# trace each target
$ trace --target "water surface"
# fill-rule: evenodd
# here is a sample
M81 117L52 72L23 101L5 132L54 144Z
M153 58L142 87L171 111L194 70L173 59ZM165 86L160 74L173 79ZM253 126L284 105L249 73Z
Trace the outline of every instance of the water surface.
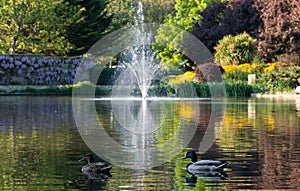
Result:
M149 144L158 145L171 138L178 129L176 125L181 118L187 121L195 116L195 107L199 109L196 114L198 123L195 133L186 148L182 148L182 152L166 163L144 170L135 170L113 166L110 179L90 181L82 174L80 170L83 164L77 161L85 154L91 151L82 139L76 127L73 116L71 98L65 97L14 96L10 97L2 96L0 102L0 190L197 190L201 189L214 190L259 189L296 189L300 187L300 135L299 128L300 100L252 99L234 99L218 100L218 104L224 104L224 111L218 115L222 120L216 120L214 124L215 134L219 132L217 140L207 152L200 157L205 158L211 158L230 161L226 174L227 178L223 180L210 180L192 177L184 169L189 161L181 159L187 149L198 149L211 119L213 108L212 100L195 100L182 102L178 101L166 101L167 114L162 114L166 121L162 129L157 130L155 136L148 140ZM121 143L137 144L131 134L119 128L111 110L111 103L107 101L95 101L99 120L103 123L108 134ZM177 141L182 141L181 130L176 137ZM159 109L154 111L158 115L164 110ZM175 143L173 147L179 147ZM136 112L133 107L132 112Z

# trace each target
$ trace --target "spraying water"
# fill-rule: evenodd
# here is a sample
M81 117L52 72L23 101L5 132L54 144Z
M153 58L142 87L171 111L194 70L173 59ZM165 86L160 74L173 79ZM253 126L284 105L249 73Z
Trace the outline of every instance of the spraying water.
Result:
M90 49L90 54L104 60L108 58L117 57L123 66L119 76L117 76L113 85L112 94L110 98L99 98L99 101L103 100L107 100L111 101L111 119L115 121L116 125L111 127L124 132L124 138L121 143L112 138L107 132L99 120L94 101L95 99L94 91L89 91L85 92L90 101L82 101L82 94L79 90L73 89L73 96L72 101L75 121L81 136L94 153L100 156L104 159L116 165L138 169L147 169L164 163L171 160L181 152L182 148L186 148L192 138L199 122L199 103L192 104L189 102L193 100L204 99L198 97L192 84L184 84L175 88L182 90L183 93L174 98L168 97L156 97L150 96L149 89L156 81L162 82L168 74L163 72L160 64L155 60L156 54L151 48L154 41L155 32L159 29L166 33L170 32L171 37L176 37L177 34L183 34L182 42L179 41L181 52L185 52L187 56L196 62L202 63L202 60L208 60L206 56L212 57L209 52L199 40L192 35L178 28L170 26L163 26L155 24L144 23L143 8L142 3L137 3L137 9L133 27L124 28L110 34L103 38L94 46ZM212 105L211 119L209 131L205 135L201 144L204 148L198 148L202 152L214 143L215 137L214 124L221 116L223 104L217 104L216 106ZM174 122L171 122L172 130L174 125L177 131L164 142L157 141L157 136L171 135L164 127L170 122L166 120L168 115L174 115ZM80 81L85 73L81 74L85 66L81 64L76 74L75 82ZM186 119L178 113L178 109L186 111L192 110L193 114ZM169 108L168 100L177 100L178 103ZM178 142L178 133L185 136ZM212 97L216 97L216 91L212 91ZM167 44L159 44L164 46Z
M136 17L135 15L134 20L134 24L133 29L135 34L133 39L138 46L134 47L130 47L122 53L122 61L125 68L122 73L115 82L115 87L119 87L116 84L124 88L115 88L113 91L113 97L121 97L128 96L132 95L137 86L139 90L142 98L144 100L147 96L148 91L153 81L158 75L160 68L159 64L155 60L156 53L151 49L151 42L153 42L153 35L150 33L145 31L144 26L143 5L140 1L137 5ZM126 86L127 90L124 89Z

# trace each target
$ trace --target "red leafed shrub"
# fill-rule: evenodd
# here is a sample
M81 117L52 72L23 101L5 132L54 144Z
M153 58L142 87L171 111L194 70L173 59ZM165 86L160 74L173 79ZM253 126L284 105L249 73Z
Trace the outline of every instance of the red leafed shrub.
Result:
M258 52L260 56L264 58L268 61L278 58L278 56L284 55L290 57L286 55L291 55L300 54L300 0L255 0L255 6L259 13L260 17L263 21L263 25L259 31L258 40Z
M195 25L192 31L192 33L202 41L207 47L211 52L214 52L214 48L219 40L221 40L224 36L228 35L232 35L234 36L241 33L246 32L255 38L257 37L258 29L262 22L259 17L258 13L254 6L254 0L231 0L223 2L216 2L209 6L200 14L202 18L200 23Z
M222 67L214 63L210 63L212 62L208 63L202 64L197 65L195 72L195 79L200 82L204 83L209 82L221 82L222 80L222 75L225 71Z

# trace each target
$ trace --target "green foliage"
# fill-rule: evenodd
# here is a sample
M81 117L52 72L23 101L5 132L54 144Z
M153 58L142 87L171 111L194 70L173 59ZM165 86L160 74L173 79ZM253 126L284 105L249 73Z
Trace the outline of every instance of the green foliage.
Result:
M211 96L210 87L209 89L209 84L207 83L203 84L205 83L195 83L193 84L198 96L201 97L209 97Z
M79 8L70 6L61 0L48 0L42 1L36 0L26 1L4 0L0 0L0 7L0 31L1 35L0 42L0 54L29 53L40 53L50 55L66 55L73 46L66 37L66 26L71 23L75 22L80 16L80 12ZM58 12L64 13L59 16Z
M80 18L75 22L67 24L67 37L70 42L75 46L71 51L69 55L81 55L87 52L106 32L111 20L111 18L106 15L106 10L107 0L63 0L67 3L71 5L69 6L75 8L80 8L81 12Z
M28 87L24 89L18 90L13 90L8 92L3 89L0 89L0 92L6 94L24 94L29 95L27 94L42 95L59 95L72 96L73 87L74 88L78 90L83 93L79 95L84 95L84 92L89 91L95 88L95 95L100 96L106 95L105 96L112 94L111 93L111 89L106 89L96 86L91 83L87 81L84 82L78 82L80 83L74 85L58 86L50 86L42 88L31 86Z
M136 1L128 0L110 0L108 4L107 5L106 12L107 10L106 15L112 18L112 20L109 27L108 31L113 31L121 28L125 26L132 25L133 23L133 19L136 13L137 4ZM143 3L144 22L149 23L162 23L169 13L174 11L173 10L174 0L163 0L165 1L155 0L150 1L148 0L140 0L139 2Z
M192 28L193 24L199 21L200 17L198 13L198 11L202 11L206 7L206 3L203 3L196 0L197 1L190 1L180 0L176 0L175 8L176 10L174 17L170 17L167 19L165 23L170 25L179 27L180 28L186 30L190 30L188 29ZM187 18L187 13L189 13L189 15Z
M259 91L259 89L250 85L246 84L248 83L244 81L227 81L229 82L225 82L225 87L227 96L232 97L250 97L252 92L253 93Z
M300 85L300 80L299 82L300 76L300 66L292 66L290 67L282 67L270 73L265 73L260 76L256 81L254 85L254 86L259 88L263 90L265 92L273 93L287 91L291 91Z
M155 85L150 87L149 91L148 92L149 96L162 96L160 97L173 96L171 95L175 92L174 91L171 86L167 85L157 84Z
M97 85L113 85L114 81L114 79L119 73L118 69L114 68L103 68L103 66L99 65L95 65L90 71L90 79L98 79L97 81Z
M250 63L254 60L256 56L257 46L256 40L252 38L249 34L245 33L241 33L243 34L235 35L237 36L229 35L225 36L224 38L219 41L217 46L215 48L216 52L215 53L215 61L219 64L224 65Z
M77 82L79 83L69 86L66 87L79 88L84 88L82 89L86 88L88 89L89 88L95 88L95 85L93 84L89 81L84 81L80 82Z
M225 72L222 77L223 77L223 80L230 81L247 81L248 79L248 75L249 73L245 71L237 70L230 72Z
M72 89L72 91L75 89L77 89L75 90L83 95L88 93L86 92L89 92L93 90L95 90L95 95L108 95L112 92L111 91L110 89L102 89L102 88L97 86L89 81L85 81L81 82L78 82L77 84L69 86L65 86L68 88L66 89Z
M251 93L257 92L259 91L258 87L254 87L250 85L247 84L247 82L237 81L230 81L223 83L225 84L226 96L229 97L250 97ZM214 89L221 89L220 86L223 86L223 84L217 83L194 83L194 87L199 97L211 97L211 90ZM224 92L219 92L216 95L220 94L220 96L224 96L223 93Z
M189 31L194 25L196 23L200 22L201 17L200 17L199 13L201 12L210 5L211 5L213 1L211 0L195 0L191 1L181 0L175 0L176 4L175 5L176 12L174 16L169 15L169 17L165 22L166 24L178 27L184 30Z
M174 15L169 15L164 24L170 25L174 27L179 28L185 31L190 31L195 24L201 22L201 18L199 14L201 12L208 6L212 4L212 0L196 0L192 1L180 0L175 0L176 2L175 7L176 11ZM175 36L169 34L175 34L175 31L168 31L161 29L163 30L158 30L158 34L156 37L156 41L159 45L154 46L154 49L159 53L158 55L161 60L162 64L168 67L172 67L176 66L181 63L188 60L184 55L184 53L177 49L178 43L182 41L183 33L180 33ZM159 46L166 43L166 47ZM192 65L194 63L188 63ZM175 30L175 28L172 29Z

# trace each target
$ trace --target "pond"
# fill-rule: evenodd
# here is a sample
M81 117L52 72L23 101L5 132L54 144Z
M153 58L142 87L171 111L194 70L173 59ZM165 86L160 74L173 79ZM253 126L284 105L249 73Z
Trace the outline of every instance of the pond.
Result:
M166 122L161 129L155 129L155 133L152 138L147 139L150 149L154 145L163 152L165 148L158 147L172 136L176 136L176 141L181 142L184 131L175 132L179 129L190 125L188 120L197 116L197 124L188 143L185 148L180 148L180 145L174 144L171 149L179 148L180 152L165 163L154 165L144 170L127 168L113 163L111 173L112 177L105 180L88 180L81 172L81 167L85 164L77 161L87 153L92 152L81 136L74 120L72 106L72 99L68 97L26 96L0 96L0 190L201 190L270 189L296 189L300 187L300 100L266 99L225 99L216 101L224 109L216 117L213 112L219 112L213 109L215 100L169 101L163 101L164 107L157 106L152 109L156 116L163 116ZM185 166L189 163L189 159L182 159L186 151L191 149L198 150L207 130L212 124L216 139L206 152L200 155L201 158L209 158L229 161L225 176L221 180L193 177L185 171ZM96 108L98 117L107 133L115 140L123 144L141 144L126 130L118 128L119 123L114 119L110 101L96 101ZM179 120L185 120L183 127L176 125ZM138 113L134 108L139 107L132 107L131 112ZM219 118L211 123L212 117ZM110 144L103 143L108 149ZM167 110L165 114L160 113Z

